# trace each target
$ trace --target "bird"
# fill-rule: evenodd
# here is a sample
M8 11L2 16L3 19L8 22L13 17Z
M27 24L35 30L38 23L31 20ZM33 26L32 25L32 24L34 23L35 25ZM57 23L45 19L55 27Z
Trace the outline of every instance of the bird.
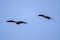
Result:
M51 17L43 15L44 14L41 14L37 15L45 18L48 19L53 19Z
M8 20L5 22L10 22L18 24L27 24L27 22L22 21L18 21Z

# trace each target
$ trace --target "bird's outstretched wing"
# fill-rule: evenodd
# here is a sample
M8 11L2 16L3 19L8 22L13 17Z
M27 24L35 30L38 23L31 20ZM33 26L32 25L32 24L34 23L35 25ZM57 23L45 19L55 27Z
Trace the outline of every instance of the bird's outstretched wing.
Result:
M43 17L47 19L53 19L51 17L47 16Z
M44 15L42 14L37 15L40 16L44 17Z
M14 22L16 21L10 20L5 21L8 22Z

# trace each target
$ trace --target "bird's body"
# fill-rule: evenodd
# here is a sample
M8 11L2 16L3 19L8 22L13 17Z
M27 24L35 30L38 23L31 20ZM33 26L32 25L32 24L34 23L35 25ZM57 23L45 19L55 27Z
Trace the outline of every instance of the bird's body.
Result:
M22 21L19 21L14 23L18 24L28 24L26 22Z
M9 20L6 22L10 22L18 24L27 24L27 22L21 21L17 21Z

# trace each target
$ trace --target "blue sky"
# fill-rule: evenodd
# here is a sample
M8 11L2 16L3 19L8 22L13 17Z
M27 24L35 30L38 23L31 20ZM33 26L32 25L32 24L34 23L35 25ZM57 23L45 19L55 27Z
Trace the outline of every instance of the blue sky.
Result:
M59 3L60 5L60 0L0 0L0 40L60 40L60 6ZM29 24L25 24L17 25L13 23L9 23L5 22L8 20L13 20L20 21L24 21L28 23ZM41 14L47 15L53 18L53 20L48 20L44 18L39 17L36 15Z

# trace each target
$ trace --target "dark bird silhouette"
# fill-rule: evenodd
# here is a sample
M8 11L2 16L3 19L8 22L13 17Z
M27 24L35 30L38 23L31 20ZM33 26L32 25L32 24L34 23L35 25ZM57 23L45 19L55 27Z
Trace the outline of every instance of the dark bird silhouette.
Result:
M51 17L43 15L44 14L41 14L37 15L43 17L47 19L51 19Z
M17 21L9 20L6 22L10 22L18 24L27 24L27 22L21 21Z

